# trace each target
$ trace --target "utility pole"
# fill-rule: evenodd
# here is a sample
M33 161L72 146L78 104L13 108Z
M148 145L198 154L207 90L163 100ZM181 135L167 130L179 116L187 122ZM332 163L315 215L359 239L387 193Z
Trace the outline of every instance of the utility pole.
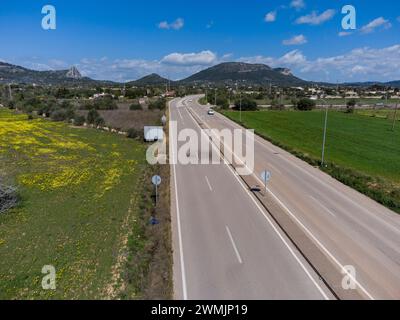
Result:
M217 106L217 88L215 88L215 104L213 105Z
M326 136L327 131L328 113L328 105L327 105L325 100L323 100L324 103L326 107L325 117L324 132L323 137L322 154L321 167L324 167L325 159L325 154Z
M240 91L240 122L242 122L242 94Z
M396 122L397 113L398 107L398 103L396 103L396 105L394 115L392 129L392 131L394 131Z
M8 84L9 94L9 98L11 102L13 99L12 93L11 84Z

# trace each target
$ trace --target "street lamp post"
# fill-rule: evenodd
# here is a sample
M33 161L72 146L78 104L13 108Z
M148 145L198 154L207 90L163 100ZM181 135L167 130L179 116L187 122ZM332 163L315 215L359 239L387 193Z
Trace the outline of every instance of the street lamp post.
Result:
M394 131L396 122L397 113L398 107L398 103L396 103L396 105L394 115L392 129L392 131Z
M242 122L242 94L240 91L240 122Z
M324 128L323 139L322 152L321 163L321 167L323 167L325 163L325 154L326 136L327 131L328 115L328 111L329 107L326 102L326 101L322 99L323 103L324 101L325 109L325 117Z
M217 88L215 88L215 104L213 105L217 106Z

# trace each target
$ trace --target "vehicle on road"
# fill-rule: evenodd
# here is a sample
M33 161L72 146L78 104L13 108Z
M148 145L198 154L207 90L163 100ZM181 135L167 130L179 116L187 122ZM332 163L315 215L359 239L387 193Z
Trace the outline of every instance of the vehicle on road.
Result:
M214 115L215 114L214 110L210 109L208 112L208 115Z

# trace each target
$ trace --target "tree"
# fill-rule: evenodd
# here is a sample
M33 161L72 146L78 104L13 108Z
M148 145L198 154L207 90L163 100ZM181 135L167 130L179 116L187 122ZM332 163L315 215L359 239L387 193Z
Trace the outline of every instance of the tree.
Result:
M99 115L99 117L95 119L95 125L99 127L101 127L105 126L105 120L101 117Z
M314 109L316 105L316 102L312 100L307 98L303 98L298 100L296 105L296 109L302 111L309 111Z
M135 103L131 104L129 108L133 111L134 110L142 110L142 106L138 103Z
M240 100L235 101L235 105L234 109L236 110L249 111L256 111L258 110L256 101L253 100L245 97L245 99L244 97L240 103Z
M74 119L74 125L78 126L82 126L85 122L85 117L80 115L76 115Z
M352 99L348 101L346 107L346 113L354 113L355 109L355 107L357 103L355 99Z
M95 124L97 118L101 117L100 116L97 110L96 109L92 109L88 112L87 119L87 123L90 124Z

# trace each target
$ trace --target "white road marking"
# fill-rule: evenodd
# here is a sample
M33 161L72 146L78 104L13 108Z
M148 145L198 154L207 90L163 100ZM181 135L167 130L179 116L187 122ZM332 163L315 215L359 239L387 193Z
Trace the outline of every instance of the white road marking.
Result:
M321 207L327 212L334 217L336 217L336 214L335 214L329 209L325 206L319 201L312 196L308 196Z
M230 239L231 242L236 255L238 260L240 264L243 264L243 262L241 257L234 240L230 230L228 226L226 226L226 230Z
M253 196L240 178L231 167L221 155L223 161L226 166L237 180L244 190L267 221L271 226L281 240L295 259L312 282L317 288L325 300L329 300L329 298L320 286L315 280L302 262L295 253L288 243L281 234L281 233L266 214L264 210L260 207L259 203L255 200ZM195 124L200 130L202 134L207 135L201 128L193 117L191 113L187 111L189 115ZM219 151L213 142L212 146L218 153Z
M182 115L178 107L177 109L178 113L182 121L184 120Z
M304 230L331 259L334 262L339 266L341 270L345 270L344 266L338 260L313 234L291 211L268 187L266 189L278 203ZM373 296L369 293L363 285L356 280L353 276L349 274L349 278L361 289L370 300L375 300ZM253 174L254 177L261 183L263 183L258 176ZM205 122L204 124L209 128L210 128ZM229 165L228 167L233 170ZM193 117L191 118L195 121ZM247 167L246 164L243 165ZM265 214L264 215L266 218Z
M188 298L187 287L185 267L184 259L183 246L182 233L180 213L179 204L178 193L176 173L175 156L174 152L175 148L173 146L172 148L172 159L174 159L173 164L174 187L175 189L176 210L177 214L178 235L179 241L180 262L181 268L182 287L183 293L183 300L187 300ZM170 144L175 143L174 139L170 139ZM171 112L170 107L171 109L171 103L169 103L169 110L171 114Z
M207 176L205 176L205 179L211 192L213 191L213 189Z

